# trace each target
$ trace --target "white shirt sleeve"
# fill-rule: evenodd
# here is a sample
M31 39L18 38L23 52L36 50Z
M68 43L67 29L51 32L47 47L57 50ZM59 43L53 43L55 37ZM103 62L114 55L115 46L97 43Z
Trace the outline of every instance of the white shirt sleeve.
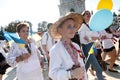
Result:
M101 36L104 35L108 38L112 38L113 36L112 32L111 34L106 32L105 30L101 31L100 32Z
M42 45L46 45L47 43L47 32L45 32L42 37Z
M89 31L85 33L87 34L86 35L89 37L99 37L99 33L97 32Z
M67 71L63 68L62 63L62 58L60 58L60 56L56 50L51 50L50 53L50 61L49 72L49 76L54 80L67 80L71 78L70 71Z
M88 44L90 42L87 42L84 38L86 35L88 38L95 37L99 37L99 33L98 32L90 31L90 29L84 24L83 23L81 27L78 31L80 38L80 42L83 44Z
M11 66L15 66L17 62L16 61L16 57L20 56L20 52L19 48L16 43L13 43L8 54L6 58L7 63Z

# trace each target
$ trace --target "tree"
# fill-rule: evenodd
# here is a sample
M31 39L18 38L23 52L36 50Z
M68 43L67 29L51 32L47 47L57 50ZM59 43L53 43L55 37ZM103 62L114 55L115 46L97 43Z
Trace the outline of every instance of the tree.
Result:
M13 21L10 23L5 27L5 31L10 32L16 32L16 28L17 24L19 24L21 22L27 22L30 26L31 27L32 27L32 23L28 21L21 21L15 20L17 21Z
M43 30L41 26L41 23L38 23L38 32L43 32Z
M1 32L5 29L1 26L0 29Z
M4 38L2 36L2 32L4 28L1 26L0 29L0 40L4 40Z
M46 21L42 21L42 23L38 23L38 32L43 32L47 30L47 22Z

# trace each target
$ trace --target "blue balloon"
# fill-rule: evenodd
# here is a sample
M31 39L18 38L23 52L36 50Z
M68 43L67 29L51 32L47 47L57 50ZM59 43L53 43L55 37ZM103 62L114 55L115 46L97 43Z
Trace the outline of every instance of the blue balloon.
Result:
M113 21L113 16L111 11L106 9L101 9L103 10L100 10L94 14L90 21L90 29L93 31L100 31L105 29L111 25Z

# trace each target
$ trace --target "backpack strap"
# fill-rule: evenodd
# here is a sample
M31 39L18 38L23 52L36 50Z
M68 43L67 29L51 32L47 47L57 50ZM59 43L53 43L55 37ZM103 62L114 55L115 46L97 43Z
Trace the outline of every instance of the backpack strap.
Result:
M46 32L47 40L46 41L46 45L49 37L48 32Z

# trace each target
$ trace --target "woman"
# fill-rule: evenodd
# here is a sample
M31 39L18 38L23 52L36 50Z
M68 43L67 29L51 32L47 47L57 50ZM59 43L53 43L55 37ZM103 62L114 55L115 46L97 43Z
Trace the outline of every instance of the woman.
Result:
M72 39L70 38L73 38L77 30L80 26L82 21L82 16L79 14L75 13L71 13L67 15L58 20L57 22L53 24L51 31L52 31L51 33L53 38L58 38L61 40L59 41L51 48L50 53L50 60L49 73L49 77L50 77L54 80L79 80L77 79L83 80L87 80L87 77L84 64L82 55L80 49L79 45L78 45L70 40Z
M17 72L16 77L17 75L18 80L43 80L42 71L40 64L40 58L39 54L40 55L37 47L34 40L30 38L28 38L29 34L29 28L30 28L28 24L23 22L22 22L18 24L16 28L16 30L20 38L20 39L24 40L25 44L24 48L20 47L17 43L14 42L11 47L9 53L7 57L7 61L9 64L9 65L13 66L17 66Z
M98 80L105 80L103 79L102 70L94 54L89 54L89 51L93 44L94 40L101 38L101 39L105 37L103 36L102 38L98 32L94 32L90 30L89 25L89 21L91 17L91 15L89 11L85 11L82 13L84 20L84 21L81 27L78 31L78 32L80 36L80 41L82 45L83 52L87 60L87 58L89 59L87 61L85 66L87 71L91 63L94 68L95 69ZM88 57L88 55L90 55L89 58Z
M110 29L108 28L103 31L101 32L107 35L108 39L106 39L102 40L103 51L102 56L103 60L108 63L110 63L110 65L108 71L111 72L118 72L118 71L113 69L113 68L115 64L114 64L117 57L117 56L114 44L111 38L113 37L113 35ZM110 58L108 59L106 59L106 55L108 54Z

